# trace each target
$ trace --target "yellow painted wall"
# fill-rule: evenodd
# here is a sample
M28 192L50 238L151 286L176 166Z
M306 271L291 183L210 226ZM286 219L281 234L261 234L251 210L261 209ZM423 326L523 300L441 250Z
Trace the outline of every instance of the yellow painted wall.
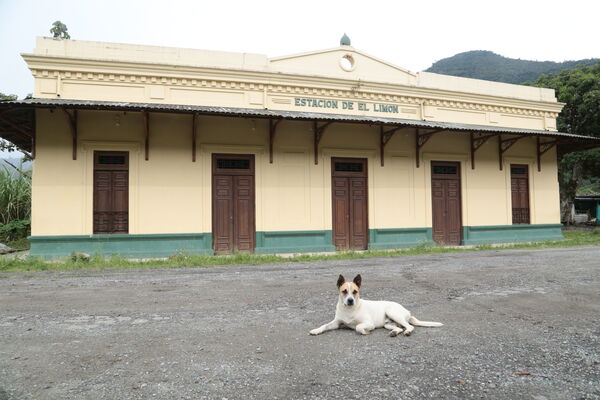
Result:
M331 157L360 157L368 159L369 199L369 228L431 227L430 161L435 160L461 161L463 225L511 225L510 184L510 163L529 164L532 224L559 223L559 207L556 156L554 149L542 156L542 172L537 171L534 137L520 140L505 153L504 170L498 170L497 138L490 139L476 154L476 169L471 169L468 134L440 133L433 136L421 151L421 167L416 169L414 153L414 129L404 129L397 132L386 147L384 168L379 164L379 127L356 124L333 124L326 130L320 145L318 166L314 164L312 123L286 120L279 125L274 143L274 164L269 163L267 121L237 118L199 117L197 129L197 162L192 162L191 115L151 114L149 160L144 160L143 121L140 113L80 111L78 117L78 133L77 160L72 160L71 134L62 111L37 110L37 142L33 178L32 235L79 235L92 233L93 150L122 150L130 152L130 233L186 233L211 231L211 153L254 154L256 159L256 231L331 230Z

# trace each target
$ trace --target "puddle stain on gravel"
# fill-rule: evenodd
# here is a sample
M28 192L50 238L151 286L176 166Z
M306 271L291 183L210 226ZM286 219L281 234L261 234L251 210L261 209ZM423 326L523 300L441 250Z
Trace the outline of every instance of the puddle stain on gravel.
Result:
M466 297L485 296L497 296L506 297L514 295L527 294L539 294L541 295L549 293L547 289L540 287L517 287L519 288L503 289L499 289L484 291L466 291L460 294L458 290L452 290L449 294L447 299L455 301L460 301L465 300Z
M84 315L67 319L62 322L61 325L66 325L65 328L69 330L89 330L121 324L136 325L143 325L152 322L162 322L170 320L172 318L156 315L152 315L145 318L136 318L125 316L120 316L114 317L103 315Z

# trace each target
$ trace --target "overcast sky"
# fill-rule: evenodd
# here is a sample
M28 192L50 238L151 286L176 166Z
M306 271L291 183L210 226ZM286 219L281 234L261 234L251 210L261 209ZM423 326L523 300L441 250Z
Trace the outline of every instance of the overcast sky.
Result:
M556 61L600 57L599 31L600 0L534 0L468 1L464 0L330 1L326 0L276 1L245 0L241 1L127 0L0 0L0 92L23 96L33 91L33 82L29 72L19 54L33 51L36 36L50 36L49 30L55 19L67 24L71 39L156 45L265 54L271 57L336 47L344 31L351 37L353 47L379 58L415 72L426 69L437 60L470 50L490 50L505 56L524 59Z

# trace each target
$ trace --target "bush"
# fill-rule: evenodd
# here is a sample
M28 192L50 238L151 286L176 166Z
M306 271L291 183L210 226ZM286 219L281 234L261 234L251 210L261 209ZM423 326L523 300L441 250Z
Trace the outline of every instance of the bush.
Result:
M11 241L17 240L29 236L30 232L30 220L28 219L26 220L13 220L6 224L0 224L0 240L4 243Z

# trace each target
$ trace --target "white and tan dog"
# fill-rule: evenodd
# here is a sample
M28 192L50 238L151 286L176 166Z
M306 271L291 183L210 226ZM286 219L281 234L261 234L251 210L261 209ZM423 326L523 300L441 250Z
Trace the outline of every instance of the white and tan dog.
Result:
M436 322L418 321L411 313L398 303L387 301L371 301L361 299L359 292L361 284L361 276L357 275L352 282L346 282L341 274L337 282L339 296L334 320L320 327L310 331L310 335L318 335L326 331L337 329L342 326L349 327L364 335L368 334L376 328L384 327L390 331L390 336L396 336L402 332L407 336L411 334L415 326L430 327L442 327L442 323Z

